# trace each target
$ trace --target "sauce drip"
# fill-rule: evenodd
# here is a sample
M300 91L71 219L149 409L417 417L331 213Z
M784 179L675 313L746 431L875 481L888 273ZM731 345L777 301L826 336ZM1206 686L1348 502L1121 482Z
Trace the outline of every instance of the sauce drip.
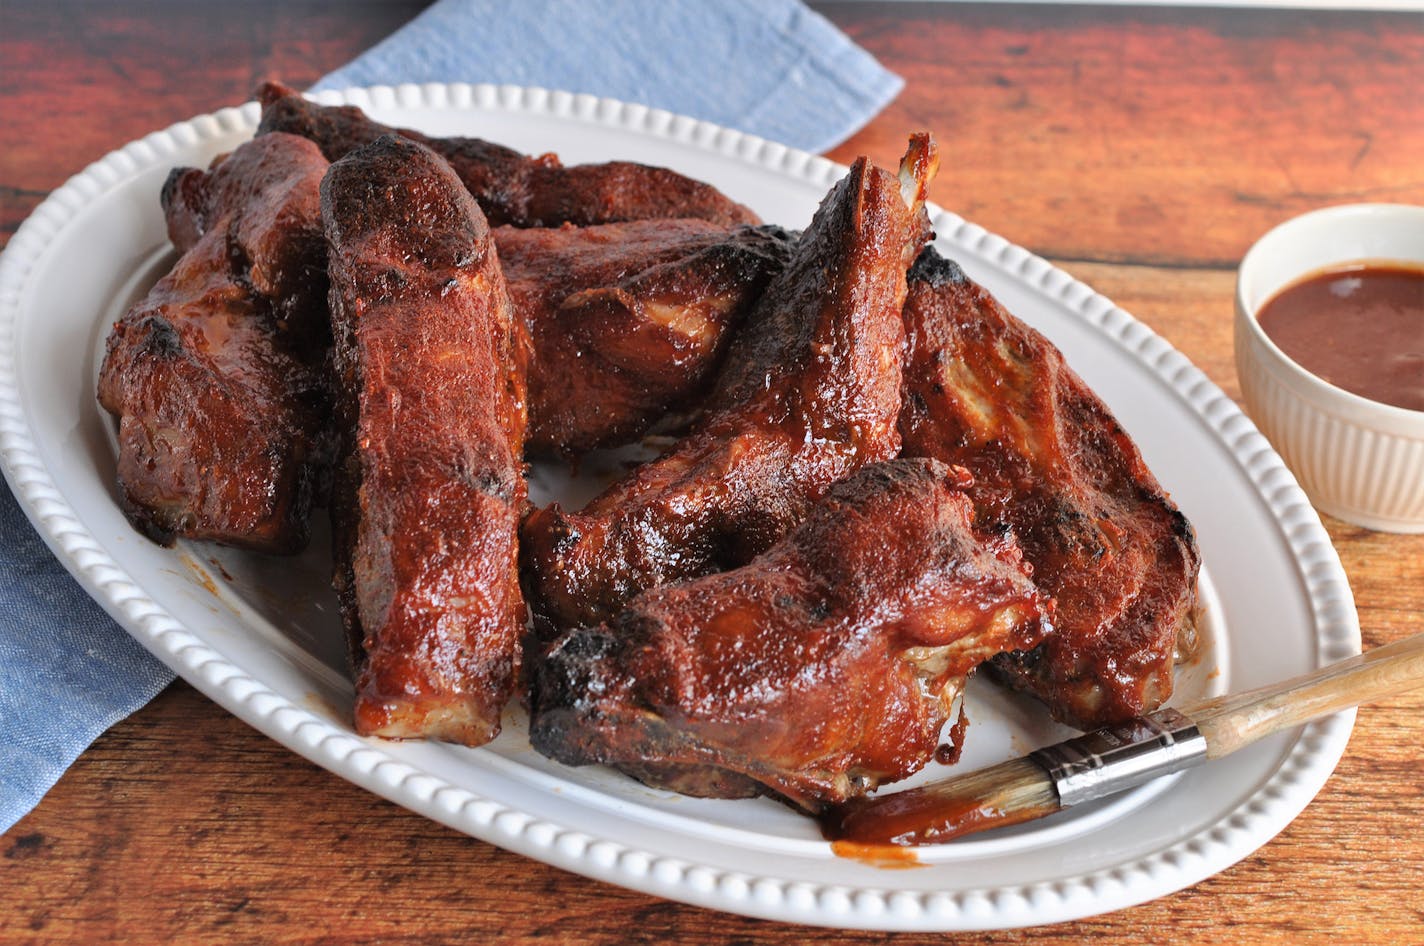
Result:
M880 844L864 844L847 840L834 840L831 845L833 852L836 856L856 861L869 866L887 869L903 869L923 866L914 851L903 847L897 847Z
M1270 299L1257 314L1260 327L1286 355L1320 379L1373 401L1424 412L1424 267L1405 264L1352 264L1324 271L1290 285Z

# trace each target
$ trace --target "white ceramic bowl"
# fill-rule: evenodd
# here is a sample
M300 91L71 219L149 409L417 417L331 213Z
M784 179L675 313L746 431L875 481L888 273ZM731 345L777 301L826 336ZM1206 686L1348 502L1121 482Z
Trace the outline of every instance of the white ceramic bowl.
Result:
M1373 530L1424 533L1424 413L1368 400L1318 378L1285 355L1264 333L1257 320L1258 310L1283 287L1316 271L1343 263L1392 261L1424 264L1424 207L1392 204L1355 204L1325 208L1291 219L1265 234L1245 255L1238 271L1234 332L1236 366L1248 412L1286 462L1318 510Z

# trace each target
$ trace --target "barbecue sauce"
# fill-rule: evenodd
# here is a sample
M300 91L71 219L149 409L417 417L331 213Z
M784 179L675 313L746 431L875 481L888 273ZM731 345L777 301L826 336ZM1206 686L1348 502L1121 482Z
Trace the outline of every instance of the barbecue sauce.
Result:
M870 866L885 869L904 869L924 866L914 851L907 848L875 843L867 844L846 840L832 840L831 845L833 853L839 857L855 861Z
M1273 297L1259 310L1258 321L1263 331L1287 356L1321 379L1372 401L1424 412L1424 267L1401 263L1353 264L1320 272L1289 286Z

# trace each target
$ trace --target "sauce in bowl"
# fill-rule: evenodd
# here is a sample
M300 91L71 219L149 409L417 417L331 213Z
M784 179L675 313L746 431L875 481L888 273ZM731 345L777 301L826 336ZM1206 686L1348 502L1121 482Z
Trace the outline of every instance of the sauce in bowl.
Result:
M1284 288L1262 306L1256 318L1262 330L1289 357L1307 371L1336 386L1373 401L1424 412L1424 266L1401 263L1361 263L1334 267L1308 276Z

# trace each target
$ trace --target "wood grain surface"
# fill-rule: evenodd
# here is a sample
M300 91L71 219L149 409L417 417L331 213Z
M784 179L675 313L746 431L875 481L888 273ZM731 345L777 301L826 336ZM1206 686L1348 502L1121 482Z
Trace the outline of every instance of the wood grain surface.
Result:
M467 838L379 799L298 758L179 683L95 742L34 812L0 838L0 943L528 942L571 943L1075 943L1424 943L1424 693L1364 708L1340 769L1306 812L1254 856L1189 890L1107 916L1040 929L948 937L813 931L682 906L585 879ZM845 162L861 152L891 164L911 128L936 131L946 156L933 199L1064 267L1154 327L1236 398L1230 327L1234 264L1253 240L1277 221L1312 207L1367 199L1424 204L1424 17L1419 14L998 5L833 3L820 9L908 82L902 96L832 157ZM403 2L88 3L6 0L0 8L0 230L6 239L47 192L112 148L176 121L244 100L257 80L275 76L302 87L385 36L421 7ZM1367 647L1417 632L1424 609L1424 536L1381 535L1326 519L1355 591Z

